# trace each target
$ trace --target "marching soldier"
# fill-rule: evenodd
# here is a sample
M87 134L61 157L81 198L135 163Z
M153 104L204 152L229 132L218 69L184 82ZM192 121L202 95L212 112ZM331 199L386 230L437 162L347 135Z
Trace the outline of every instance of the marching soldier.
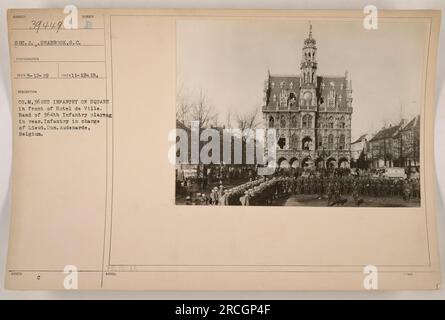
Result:
M221 188L219 192L218 205L222 206L226 205L226 202L227 196L223 189Z
M208 205L208 196L207 198L206 194L203 193L201 197L201 205Z
M404 182L403 189L404 193L403 191L403 199L406 201L410 200L411 192L410 188L410 184L409 184L408 180L405 180Z
M214 187L211 192L210 195L210 201L212 205L217 205L218 203L218 188L216 187Z
M354 202L357 206L360 206L363 202L363 198L362 200L359 196L359 188L358 183L355 183L355 181L352 185L352 194Z
M329 206L333 198L334 194L334 186L332 181L329 181L327 188L328 198L328 204Z
M250 204L248 204L249 202L248 195L248 191L245 191L244 195L239 198L240 202L242 206L246 206Z

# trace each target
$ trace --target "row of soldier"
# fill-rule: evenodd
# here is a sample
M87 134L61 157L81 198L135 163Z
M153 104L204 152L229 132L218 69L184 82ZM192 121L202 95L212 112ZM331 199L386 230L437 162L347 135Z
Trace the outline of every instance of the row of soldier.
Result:
M365 176L341 176L325 178L327 177L307 176L309 177L300 176L294 180L295 187L294 194L317 194L321 195L329 193L329 188L334 186L335 184L341 194L352 194L355 190L359 195L368 196L382 197L393 196L401 196L406 200L420 198L420 183L419 179L408 179L376 178Z
M351 194L356 205L360 205L364 202L361 196L373 196L377 197L400 196L405 200L416 199L420 198L420 183L419 179L401 179L379 178L345 176L331 177L327 178L314 176L300 177L275 176L273 177L259 177L248 182L231 188L226 188L222 185L213 188L209 195L198 193L195 199L194 204L207 205L270 205L275 200L292 194L317 195L319 199L327 198L329 205L342 205L348 200L343 196ZM191 198L187 196L186 203L193 204Z

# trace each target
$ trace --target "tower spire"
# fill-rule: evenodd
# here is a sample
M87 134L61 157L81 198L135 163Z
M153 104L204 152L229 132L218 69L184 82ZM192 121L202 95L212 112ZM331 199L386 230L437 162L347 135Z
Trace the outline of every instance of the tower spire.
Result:
M317 52L316 41L312 35L312 24L309 20L309 32L308 36L304 41L302 53L302 59L300 65L301 74L302 78L301 84L310 85L315 85L316 81L316 77L317 63L316 56Z

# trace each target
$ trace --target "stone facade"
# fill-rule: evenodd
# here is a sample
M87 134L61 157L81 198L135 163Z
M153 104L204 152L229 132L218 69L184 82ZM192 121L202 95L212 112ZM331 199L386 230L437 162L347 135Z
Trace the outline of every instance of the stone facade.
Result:
M366 151L367 141L367 134L362 134L358 139L351 143L351 160L356 161L359 159L362 154L362 153L366 155L367 149Z

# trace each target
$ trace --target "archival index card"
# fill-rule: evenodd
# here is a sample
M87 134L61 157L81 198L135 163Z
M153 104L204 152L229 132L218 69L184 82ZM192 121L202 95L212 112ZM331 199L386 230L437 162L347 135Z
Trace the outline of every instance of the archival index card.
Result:
M434 95L440 11L380 11L369 22L363 11L76 9L62 9L8 10L8 20L12 90L13 137L12 215L6 283L8 289L163 290L384 290L437 289L441 282L435 217L434 126Z

